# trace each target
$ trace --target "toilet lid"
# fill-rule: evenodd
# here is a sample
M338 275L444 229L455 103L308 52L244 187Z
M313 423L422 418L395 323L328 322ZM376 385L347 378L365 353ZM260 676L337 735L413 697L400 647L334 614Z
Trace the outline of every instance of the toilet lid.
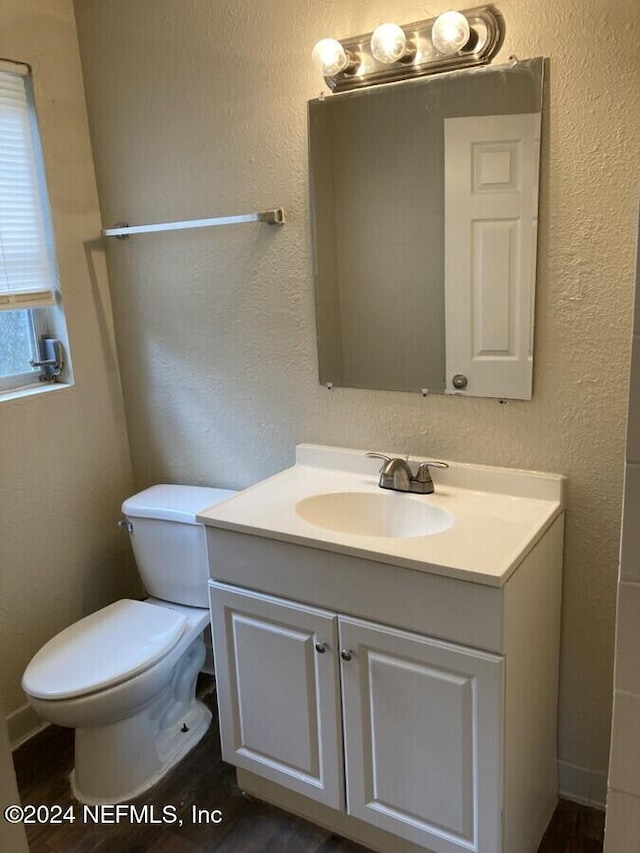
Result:
M80 620L53 637L34 657L23 675L22 686L27 694L44 699L57 699L77 697L117 684L147 669L160 659L177 643L183 632L187 621L185 615L174 610L139 601L125 599L116 602Z
M125 516L132 518L140 517L150 519L167 520L195 524L197 514L238 493L227 489L167 484L151 486L143 491L126 499L122 505L122 511Z

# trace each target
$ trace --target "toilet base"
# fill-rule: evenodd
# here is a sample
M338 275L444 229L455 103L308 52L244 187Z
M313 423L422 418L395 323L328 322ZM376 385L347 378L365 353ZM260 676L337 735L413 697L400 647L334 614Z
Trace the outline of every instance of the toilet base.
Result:
M89 805L112 804L133 800L153 786L199 742L208 730L213 715L202 702L194 699L189 711L160 734L154 732L154 722L148 710L136 716L108 726L88 729L76 729L75 744L75 767L70 776L72 793L81 802Z
M90 805L111 804L132 800L154 785L198 743L208 729L212 716L208 708L195 697L196 680L205 658L205 646L201 635L202 627L196 619L197 636L192 641L188 633L185 639L186 651L176 648L176 660L165 658L165 666L170 667L172 678L150 701L142 703L137 712L109 724L75 728L75 766L70 779L73 794L79 801Z

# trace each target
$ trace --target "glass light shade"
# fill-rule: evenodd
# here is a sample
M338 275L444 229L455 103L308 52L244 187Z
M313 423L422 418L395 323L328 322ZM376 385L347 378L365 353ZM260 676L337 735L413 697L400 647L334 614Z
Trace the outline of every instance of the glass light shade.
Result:
M332 76L344 70L350 62L347 53L342 45L337 39L326 38L317 42L312 51L312 60L317 68L323 76L328 77Z
M439 53L447 55L456 53L466 45L470 37L470 29L468 21L462 13L455 11L449 11L440 15L434 23L431 34L431 38L434 46Z
M371 41L371 51L374 58L378 61L384 64L390 64L400 60L405 55L407 46L407 40L404 32L401 27L394 23L384 23L377 27L372 36Z

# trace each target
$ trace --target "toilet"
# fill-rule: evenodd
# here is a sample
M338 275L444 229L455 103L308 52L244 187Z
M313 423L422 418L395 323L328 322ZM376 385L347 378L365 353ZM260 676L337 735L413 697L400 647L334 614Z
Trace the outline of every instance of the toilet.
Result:
M21 684L34 710L46 721L75 729L75 766L71 776L72 791L79 801L89 804L116 803L135 798L162 778L207 732L212 713L195 696L196 679L205 659L203 632L209 623L207 584L208 568L204 527L196 522L197 513L236 494L229 490L177 485L156 485L125 500L122 509L140 576L150 597L143 601L122 599L82 619L50 639L28 664Z

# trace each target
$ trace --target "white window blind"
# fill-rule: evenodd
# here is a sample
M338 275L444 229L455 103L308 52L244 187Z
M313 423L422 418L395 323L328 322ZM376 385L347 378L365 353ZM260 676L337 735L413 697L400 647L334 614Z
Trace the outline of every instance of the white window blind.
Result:
M54 275L48 247L43 208L46 191L43 182L35 124L35 116L30 100L27 74L6 63L0 63L0 310L38 307L52 303L54 296Z

